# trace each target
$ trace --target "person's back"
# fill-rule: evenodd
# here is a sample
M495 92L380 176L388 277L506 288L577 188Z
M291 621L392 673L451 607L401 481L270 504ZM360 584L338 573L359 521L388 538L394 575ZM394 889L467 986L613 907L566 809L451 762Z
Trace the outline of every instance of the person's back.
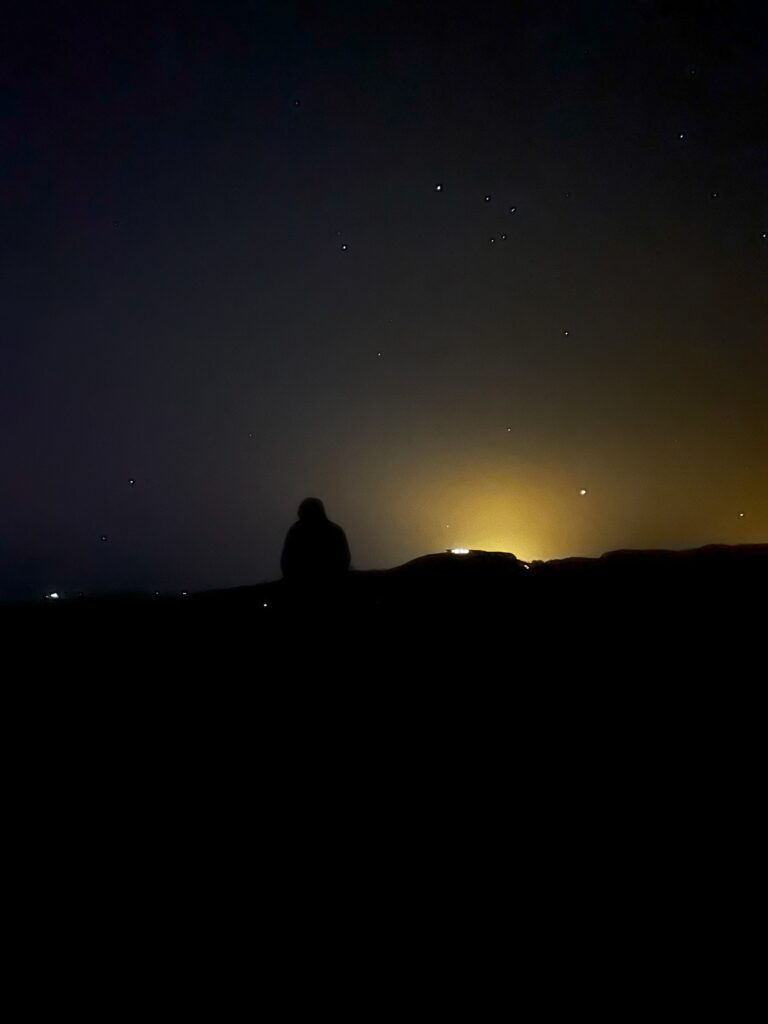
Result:
M282 576L288 581L299 584L333 584L339 582L348 572L350 565L350 554L346 536L342 528L328 519L322 501L316 498L306 498L299 506L298 521L291 526L286 537L281 559Z

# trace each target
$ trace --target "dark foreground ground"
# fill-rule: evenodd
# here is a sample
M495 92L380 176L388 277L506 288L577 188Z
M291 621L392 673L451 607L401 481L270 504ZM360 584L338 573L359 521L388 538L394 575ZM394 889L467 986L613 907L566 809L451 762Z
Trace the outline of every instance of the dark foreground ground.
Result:
M594 670L625 678L648 672L656 679L673 672L709 671L717 658L755 679L761 674L762 658L755 660L765 628L765 595L768 582L768 545L707 547L688 551L614 551L595 559L575 558L528 565L505 553L474 551L464 556L431 554L390 570L351 572L342 585L300 589L279 580L248 587L178 596L86 597L2 607L0 617L8 638L25 641L29 666L57 657L59 649L77 653L72 671L95 660L103 671L119 674L136 660L150 672L237 672L239 678L276 679L275 673L295 670L343 679L396 675L468 672L483 681L517 679L522 668L539 676L588 680Z
M273 1004L299 1018L326 1008L345 1021L444 1007L461 1019L494 1018L500 1007L533 1019L583 1012L604 1021L702 1007L719 1018L748 1017L750 980L761 968L755 935L764 867L765 600L768 546L680 552L624 552L527 568L509 555L476 552L464 558L436 554L386 572L353 573L342 590L294 596L280 583L179 598L84 599L2 611L6 909L17 900L8 966L23 985L28 1007L52 993L57 1006L76 1005L85 1020L188 1003L212 1018L240 1013L244 989L251 1006Z

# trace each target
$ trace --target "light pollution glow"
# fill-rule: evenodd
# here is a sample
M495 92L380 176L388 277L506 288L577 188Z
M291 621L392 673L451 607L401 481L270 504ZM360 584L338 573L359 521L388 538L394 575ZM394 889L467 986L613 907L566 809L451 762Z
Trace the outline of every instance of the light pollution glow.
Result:
M416 475L387 498L404 543L399 545L398 562L430 552L456 548L510 552L526 562L579 555L595 556L620 547L648 547L687 548L713 543L762 543L759 529L724 497L712 507L709 515L703 518L701 498L664 473L651 485L630 467L590 467L590 472L570 472L543 465L501 469L490 461L484 466L445 467ZM588 477L590 486L581 486Z

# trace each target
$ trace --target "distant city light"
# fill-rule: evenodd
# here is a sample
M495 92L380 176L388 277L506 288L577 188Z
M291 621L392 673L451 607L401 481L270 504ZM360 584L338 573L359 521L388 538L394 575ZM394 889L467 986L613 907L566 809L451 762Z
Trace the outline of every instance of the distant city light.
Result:
M458 555L464 555L469 554L469 549L461 548L453 548L449 549L451 554Z
M47 598L52 600L59 599L61 595L57 592L53 592L51 593L46 595Z

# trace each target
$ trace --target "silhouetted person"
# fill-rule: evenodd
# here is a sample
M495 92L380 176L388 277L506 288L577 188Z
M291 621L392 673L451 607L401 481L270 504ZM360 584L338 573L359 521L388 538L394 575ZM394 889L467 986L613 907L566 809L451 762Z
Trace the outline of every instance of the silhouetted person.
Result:
M327 518L322 501L312 497L302 500L298 510L298 521L291 526L286 536L281 559L281 567L284 579L302 589L334 589L341 584L346 577L350 566L350 553L346 536L342 528Z

